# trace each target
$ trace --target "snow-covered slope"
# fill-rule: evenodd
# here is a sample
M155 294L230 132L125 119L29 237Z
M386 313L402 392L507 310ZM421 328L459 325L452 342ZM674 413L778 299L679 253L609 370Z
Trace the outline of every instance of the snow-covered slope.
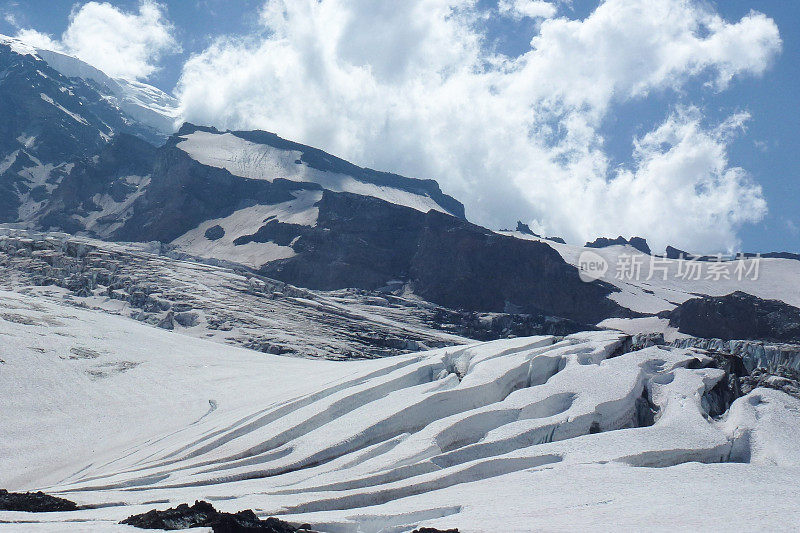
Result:
M391 203L410 207L423 212L435 210L463 217L463 206L442 194L435 182L411 179L361 168L312 148L287 141L265 132L219 132L213 129L184 127L179 134L177 147L195 160L204 165L228 170L233 175L251 179L272 181L278 179L317 184L323 188L335 192L346 192L379 198ZM313 157L305 157L307 153Z
M0 480L10 489L42 489L99 508L43 515L0 512L0 520L19 530L127 530L114 524L131 514L206 498L225 511L254 508L260 516L275 515L296 522L309 522L321 531L409 531L416 526L457 527L462 531L605 530L610 522L620 529L700 529L726 527L781 530L800 523L800 501L795 492L800 479L800 402L781 392L759 389L735 401L724 416L715 419L708 413L724 371L705 366L709 359L696 352L655 347L620 354L623 336L612 332L582 333L563 338L530 337L442 349L370 361L326 362L271 356L179 336L126 319L61 305L16 293L0 292L0 413L0 456L15 459L0 462Z
M173 241L181 250L198 257L209 258L222 258L257 269L268 262L292 257L296 254L291 247L277 244L273 242L251 242L244 244L237 244L237 239L251 235L257 231L265 221L269 221L306 226L315 226L319 212L317 205L322 196L322 191L299 191L294 194L296 199L274 205L257 205L241 209L226 217L208 220ZM211 228L222 228L221 236L209 239Z
M598 255L609 268L598 278L619 288L620 292L612 293L609 297L624 307L641 313L652 314L670 310L689 299L704 295L720 296L740 291L765 299L778 300L800 308L800 261L792 259L765 258L722 262L724 267L720 273L715 272L715 262L705 261L691 261L650 256L628 246L611 246L603 248L588 248L554 242L518 232L501 232L522 239L543 241L557 251L567 263L579 267L582 260L589 260Z
M70 78L76 77L95 82L99 88L104 89L108 99L133 119L157 130L166 136L174 132L178 127L179 112L177 99L153 86L140 82L110 77L94 67L74 57L57 52L43 49L36 49L35 53L57 71Z
M52 207L47 205L54 192L79 161L90 160L106 147L112 139L127 133L155 143L163 142L165 134L132 117L121 107L120 100L110 89L91 78L67 77L42 58L43 53L15 39L0 36L0 122L4 125L0 130L0 221L35 225L41 215ZM79 204L85 201L84 208L65 214L62 219L76 215L86 217L92 205L91 194L80 198L84 191L80 185L72 190ZM84 227L61 227L75 232ZM82 64L84 69L92 69L88 65Z

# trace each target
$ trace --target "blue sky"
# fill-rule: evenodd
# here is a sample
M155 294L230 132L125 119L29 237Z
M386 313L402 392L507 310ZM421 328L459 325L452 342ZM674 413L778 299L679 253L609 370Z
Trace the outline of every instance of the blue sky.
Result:
M269 19L260 16L264 0L164 1L162 11L180 51L165 50L157 60L157 70L145 81L171 93L183 74L185 85L179 94L186 103L188 118L225 127L259 127L325 149L359 163L417 176L437 178L446 190L464 200L472 219L491 226L512 225L515 218L531 221L545 232L563 234L573 241L595 234L642 233L658 245L668 243L708 252L733 247L751 251L800 250L800 146L797 133L800 120L800 3L786 0L694 2L732 25L756 10L774 22L780 32L781 52L764 54L765 70L753 76L745 66L722 88L709 88L724 58L700 74L690 73L678 84L664 78L636 96L616 97L620 82L604 100L588 99L575 107L588 113L574 115L591 127L588 143L599 143L595 154L574 155L574 146L557 157L576 158L573 165L543 170L541 178L526 178L542 166L538 156L522 148L502 154L503 131L491 131L498 141L473 148L468 140L437 144L436 139L416 141L403 132L419 127L418 139L439 128L440 113L432 112L417 124L404 112L387 111L379 106L428 106L424 100L407 101L397 96L397 86L408 92L407 81L388 80L396 92L375 92L361 104L346 97L359 86L327 92L317 88L295 101L294 94L317 81L280 74L282 85L296 85L292 92L243 90L240 85L266 83L277 76L282 67L273 61L269 68L254 64L266 60L267 50L296 55L308 77L317 73L308 66L322 61L297 44L309 38L300 16ZM575 204L574 210L550 205L571 202L570 188L592 190L591 178L563 187L558 184L602 155L608 168L598 172L610 179L619 169L630 169L639 185L664 183L647 175L633 148L634 140L659 131L668 139L674 132L659 127L695 126L710 139L709 151L724 149L724 171L741 169L762 188L767 212L748 217L746 211L760 210L748 191L738 191L732 201L721 188L713 195L712 218L689 220L678 204L673 216L647 217L647 212L671 201L669 186L664 187L662 199L643 192L629 201L652 206L609 221L627 208L625 198L608 191ZM531 50L531 39L539 33L542 18L498 15L497 0L480 0L467 23L481 39L482 58L492 51L514 59ZM358 41L369 26L354 26L352 39L360 49L345 58L357 67L369 66L371 77L360 83L380 83L381 67L393 68L398 56L362 50L384 38L402 52L415 53L416 44L430 38L408 78L423 76L436 46L448 47L448 40L438 40L436 32L452 30L443 24L422 28L419 35L376 35L376 41ZM59 39L70 23L70 13L86 3L54 0L0 1L0 32L12 35L27 27ZM236 112L202 107L216 88L197 81L219 71L231 57L246 58L235 72L253 70L247 77L215 79L216 86L233 101L249 103ZM571 132L573 114L555 114L551 121L508 125L508 131L525 126L533 137L553 126L555 139L539 148L556 152ZM557 16L580 22L595 14L596 0L575 0L556 4ZM479 111L487 116L462 124L465 132L490 130L495 109L514 109L515 102L508 99ZM736 135L713 134L721 123L745 112L750 115ZM400 13L377 14L368 19L368 25L409 26ZM110 2L122 13L137 13L141 0ZM219 36L236 36L244 39L209 51ZM447 136L460 127L456 113L441 127ZM336 6L317 15L324 33ZM468 38L462 48L451 52L456 63L470 46ZM445 159L458 156L458 170L451 173ZM497 162L527 157L532 161L497 166ZM719 221L720 229L700 231L697 225L711 225ZM203 61L186 66L187 60L201 53ZM698 191L692 211L704 208ZM293 47L278 46L276 35L291 43ZM311 98L330 102L307 105ZM377 129L374 117L386 122ZM261 116L252 109L270 109ZM677 126L668 119L677 113ZM646 157L658 157L653 148ZM545 71L558 77L558 69Z

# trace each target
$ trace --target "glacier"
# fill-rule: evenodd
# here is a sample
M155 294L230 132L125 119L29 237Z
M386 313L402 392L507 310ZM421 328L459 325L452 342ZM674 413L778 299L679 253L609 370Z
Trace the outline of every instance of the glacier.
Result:
M701 350L657 346L625 352L623 333L607 331L510 339L448 347L373 360L327 361L264 354L158 329L123 317L3 289L0 293L0 436L0 471L8 490L40 489L87 506L79 511L41 514L0 511L0 529L44 531L130 531L116 522L132 514L205 498L224 512L252 508L262 517L275 516L293 523L310 523L318 531L409 531L417 526L457 527L462 531L598 530L607 528L660 530L712 528L722 521L746 528L781 530L800 521L800 441L800 401L779 391L759 388L736 400L723 416L710 416L705 399L724 376Z

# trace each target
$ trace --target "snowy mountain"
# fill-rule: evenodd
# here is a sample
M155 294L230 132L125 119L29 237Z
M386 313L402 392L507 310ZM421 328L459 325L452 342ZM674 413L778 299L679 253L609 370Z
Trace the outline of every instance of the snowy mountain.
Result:
M109 102L135 121L150 127L166 136L172 134L176 129L179 118L178 102L175 98L152 86L141 82L109 77L101 71L74 57L45 49L36 49L35 53L50 66L68 78L79 78L87 82L92 82L96 89L104 95Z
M663 332L671 339L680 337L680 332L676 331L675 320L671 326L669 315L686 303L700 297L719 297L739 292L764 300L786 303L785 316L791 316L796 308L800 308L800 287L795 281L800 278L800 261L774 256L782 254L771 254L758 258L707 260L678 259L647 254L630 245L613 245L599 248L576 246L554 242L518 231L503 233L518 239L545 243L559 253L567 263L580 268L582 261L599 259L606 269L591 277L615 287L608 297L622 307L646 317L611 318L601 324L631 332ZM748 306L749 312L733 314L742 325L756 306L755 302ZM731 339L758 338L734 335ZM794 336L794 342L800 341L800 337Z
M463 205L442 192L433 180L418 180L358 167L314 148L287 141L267 132L223 132L186 124L159 149L130 135L118 134L93 156L78 159L22 224L29 228L84 232L110 240L170 243L183 253L212 260L234 262L257 270L265 276L307 288L328 290L349 288L380 289L396 282L437 305L470 311L521 312L576 320L588 325L611 316L628 316L629 312L605 297L614 289L605 283L581 283L576 269L568 264L549 246L499 235L463 220Z
M79 160L92 157L117 134L128 133L156 142L162 134L128 116L100 90L95 82L75 77L68 78L52 67L38 55L37 51L14 39L0 36L0 193L0 222L22 222L35 218L38 211L45 207L51 194Z

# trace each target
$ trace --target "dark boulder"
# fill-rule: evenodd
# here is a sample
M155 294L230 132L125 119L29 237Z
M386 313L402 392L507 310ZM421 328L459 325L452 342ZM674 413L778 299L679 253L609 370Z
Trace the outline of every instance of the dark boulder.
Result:
M200 527L210 527L214 533L264 532L271 533L293 533L301 531L288 523L272 517L261 521L252 510L245 510L234 514L217 511L210 503L203 501L196 501L194 505L183 504L163 511L153 510L143 514L133 515L119 523L145 529L179 530Z
M41 492L29 493L11 493L4 489L0 489L0 510L9 511L40 512L56 512L73 511L79 509L75 503L65 499L48 495Z
M680 332L697 337L714 338L725 340L758 340L770 342L800 342L800 309L777 300L766 300L738 291L728 295L719 297L705 297L688 300L669 313L670 324L678 328Z

